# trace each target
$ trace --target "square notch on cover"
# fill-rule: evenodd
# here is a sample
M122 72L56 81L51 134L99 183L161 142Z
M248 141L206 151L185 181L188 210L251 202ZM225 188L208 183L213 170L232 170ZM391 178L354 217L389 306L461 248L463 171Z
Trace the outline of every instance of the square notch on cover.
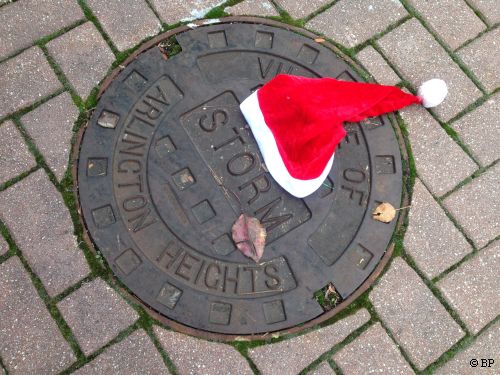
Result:
M101 207L92 210L92 215L95 225L100 228L103 228L115 223L116 221L114 213L112 208L109 204L105 206Z
M214 247L214 252L218 255L228 255L233 252L236 248L233 241L228 234L224 234L213 241L212 240L213 249Z
M174 309L180 298L182 294L182 290L169 283L165 283L157 296L156 300L163 305L170 309Z
M97 121L97 124L104 128L115 129L120 119L118 115L112 112L105 110L103 110L100 115Z
M227 46L228 45L226 35L224 30L220 30L222 31L217 31L208 33L208 40L210 48L223 48Z
M175 184L179 189L180 190L184 190L195 183L196 181L194 177L189 168L184 168L179 171L173 174L172 177Z
M228 325L230 322L231 313L232 305L225 303L218 303L216 302L211 304L209 318L210 323L222 325Z
M286 320L286 317L282 300L277 300L269 302L263 303L263 307L264 315L265 319L268 324L272 324Z
M142 262L136 253L131 249L127 249L119 256L114 260L119 269L126 275L127 275L134 271Z
M255 47L265 49L270 49L274 46L273 45L274 34L270 32L258 31L256 33L255 43Z
M87 176L90 177L99 177L106 176L107 174L108 159L106 158L89 158L87 162Z
M204 200L191 208L192 212L199 224L203 224L211 219L216 216L216 214L213 208L208 200Z

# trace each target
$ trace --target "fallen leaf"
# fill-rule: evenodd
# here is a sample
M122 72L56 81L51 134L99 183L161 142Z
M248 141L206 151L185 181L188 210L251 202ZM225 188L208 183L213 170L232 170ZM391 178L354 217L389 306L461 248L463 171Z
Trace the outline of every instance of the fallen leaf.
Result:
M325 39L323 38L317 38L313 40L316 42L319 43L325 42Z
M241 213L241 215L233 225L232 230L232 237L238 249L246 256L252 259L257 263L263 255L266 237L266 229L263 227L258 219Z
M396 214L396 210L390 203L384 202L375 208L375 209L372 214L373 219L386 223L390 222L395 218Z

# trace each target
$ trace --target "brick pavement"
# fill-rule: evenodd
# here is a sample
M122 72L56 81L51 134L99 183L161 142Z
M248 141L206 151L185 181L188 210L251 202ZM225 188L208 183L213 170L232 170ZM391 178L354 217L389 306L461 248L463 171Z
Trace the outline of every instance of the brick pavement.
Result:
M498 289L499 228L498 105L500 47L498 43L500 8L488 0L463 0L436 2L417 0L309 1L306 6L299 0L257 1L186 0L182 1L110 0L20 0L0 3L0 215L0 373L16 374L83 373L214 374L223 366L227 373L297 373L305 368L309 374L355 374L379 371L385 374L414 373L470 374L469 357L498 357ZM74 207L66 198L68 186L60 184L68 165L74 123L79 114L90 109L82 104L118 55L170 25L200 17L218 5L228 13L291 18L339 44L381 84L402 83L412 91L424 80L436 76L447 80L451 92L443 106L433 111L412 108L401 112L415 164L416 181L406 236L397 249L399 254L371 292L357 303L363 307L323 328L275 342L246 347L244 343L221 344L193 338L161 328L137 312L141 310L107 285L109 271L102 271L94 257L78 243L72 219Z

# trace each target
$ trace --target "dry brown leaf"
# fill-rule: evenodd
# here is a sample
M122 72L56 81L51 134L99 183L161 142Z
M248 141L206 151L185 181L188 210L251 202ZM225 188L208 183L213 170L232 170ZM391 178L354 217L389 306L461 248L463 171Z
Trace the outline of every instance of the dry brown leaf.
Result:
M316 42L319 43L325 42L325 39L323 38L317 38L313 40Z
M258 219L241 213L241 215L233 225L232 230L232 237L238 249L246 256L252 259L257 263L263 255L266 237L266 229L263 227Z
M390 203L384 202L375 208L375 209L372 214L373 219L386 223L390 222L395 218L396 214L396 210Z

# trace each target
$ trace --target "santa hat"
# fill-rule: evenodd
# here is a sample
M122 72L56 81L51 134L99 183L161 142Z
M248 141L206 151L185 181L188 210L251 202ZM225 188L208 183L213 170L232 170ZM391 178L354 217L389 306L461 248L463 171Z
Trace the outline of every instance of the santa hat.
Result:
M447 94L446 84L441 80L435 79L428 81L421 86L417 96L405 93L397 87L355 82L341 81L331 78L322 78L318 79L287 75L278 75L243 101L240 106L241 110L247 121L258 144L267 168L275 180L289 193L300 198L310 195L320 187L330 171L333 163L335 149L346 134L342 122L358 122L364 119L400 109L411 104L421 104L425 107L430 107L440 104Z

